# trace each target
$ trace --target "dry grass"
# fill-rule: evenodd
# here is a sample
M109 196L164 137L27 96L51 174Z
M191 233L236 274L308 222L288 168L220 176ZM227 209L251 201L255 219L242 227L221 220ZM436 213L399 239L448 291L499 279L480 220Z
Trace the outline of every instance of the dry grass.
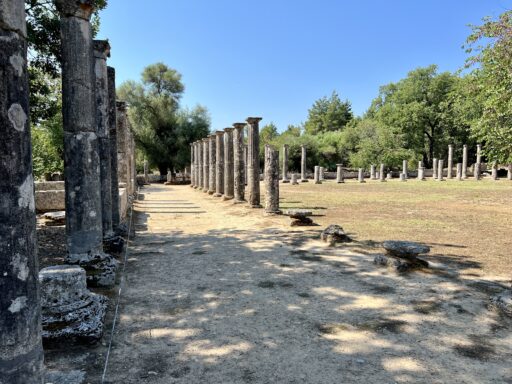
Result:
M512 183L504 179L494 183L490 180L458 182L454 181L436 182L432 180L421 182L410 180L405 183L395 180L388 182L368 181L363 185L349 179L345 184L337 184L333 181L326 181L321 185L316 185L311 182L295 186L288 184L280 184L281 209L298 208L311 208L316 216L313 221L323 226L330 224L339 224L355 239L366 244L391 239L416 241L430 245L433 259L446 263L457 263L465 274L482 274L509 277L512 245L512 208L511 203Z

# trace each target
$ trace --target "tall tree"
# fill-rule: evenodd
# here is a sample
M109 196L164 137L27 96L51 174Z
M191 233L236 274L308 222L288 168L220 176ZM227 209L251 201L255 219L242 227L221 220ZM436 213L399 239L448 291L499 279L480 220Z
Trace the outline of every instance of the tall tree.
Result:
M342 130L353 117L350 101L346 100L342 102L337 94L334 90L330 98L324 97L314 102L313 106L309 109L307 121L305 123L305 131L309 134L315 134L323 132Z
M379 96L375 99L367 113L367 116L388 127L401 138L403 148L409 149L421 155L425 164L431 167L433 158L445 153L447 144L453 141L460 133L465 131L465 126L459 127L454 125L458 122L454 118L453 105L451 96L459 80L457 76L448 72L437 73L437 66L432 65L424 68L418 68L408 73L406 78L394 83L381 87Z
M181 81L181 75L175 70L162 63L156 63L145 68L142 74L142 79L140 83L129 81L121 85L118 91L118 97L128 102L130 106L129 115L136 142L145 155L152 166L158 167L161 175L165 175L168 169L182 168L189 162L190 152L189 143L206 136L209 131L210 121L207 110L203 107L199 106L192 110L182 109L179 103L185 87Z
M472 75L473 85L473 91L472 96L478 99L481 104L481 115L474 118L471 127L473 133L479 140L485 142L484 151L489 160L507 163L512 163L512 28L512 11L507 11L500 15L497 20L486 18L481 26L474 26L472 33L467 40L467 52L471 54L467 61L467 66L474 68Z

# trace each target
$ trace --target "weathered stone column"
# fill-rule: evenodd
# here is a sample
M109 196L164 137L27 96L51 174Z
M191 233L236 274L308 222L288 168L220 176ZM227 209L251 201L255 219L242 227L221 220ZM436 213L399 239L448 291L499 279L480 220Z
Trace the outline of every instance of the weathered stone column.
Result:
M234 168L234 203L241 203L245 202L245 175L244 148L244 144L243 142L245 123L234 123L233 140Z
M144 181L145 183L149 183L149 164L147 160L145 158L144 160L143 167L144 177Z
M248 184L248 145L244 144L243 148L244 154L244 181L246 187Z
M299 184L297 180L297 175L296 173L292 173L291 178L291 184L293 185L297 185Z
M492 164L491 175L492 180L496 181L498 178L498 174L497 162L494 161Z
M216 131L216 185L214 197L219 197L223 196L224 192L224 131Z
M89 284L99 286L112 286L115 281L115 261L103 252L102 208L99 148L96 117L95 83L92 32L90 18L93 10L90 1L82 0L55 0L56 5L61 17L62 89L62 106L64 134L64 152L66 203L66 229L68 253L65 260L69 263L82 265L87 272Z
M337 164L337 175L336 182L339 183L344 183L344 173L342 168L342 164Z
M233 128L229 127L224 129L224 193L223 200L230 200L234 198L234 165L233 142Z
M289 147L286 143L284 146L283 144L283 157L282 162L283 160L282 167L282 182L285 183L289 183L288 174L288 163L289 153L288 151Z
M384 182L386 181L385 174L385 165L381 163L380 165L379 178L380 182Z
M456 175L458 181L462 180L462 163L457 163L456 170Z
M480 163L475 163L474 166L474 179L476 180L480 180Z
M375 180L376 178L376 169L375 165L372 164L370 168L370 178L371 180Z
M467 172L468 156L467 145L463 145L463 150L462 169L462 179L466 179L467 177Z
M453 168L453 145L449 144L451 145L448 145L448 164L447 175L447 179L451 179L453 178L452 174Z
M321 184L320 172L320 168L319 166L315 166L314 169L314 184Z
M194 187L195 183L195 173L194 154L194 148L193 143L190 143L191 153L191 185L189 186Z
M399 175L399 177L400 181L405 182L407 181L407 178L406 178L404 173L402 171Z
M320 167L319 171L320 173L320 180L323 181L325 180L324 176L326 175L324 173L325 169L324 167Z
M248 182L249 196L248 201L252 209L253 208L261 208L260 197L260 175L259 152L259 122L263 119L258 117L247 117L248 129Z
M403 160L403 173L406 180L408 177L408 162L407 160Z
M433 171L432 178L435 180L437 178L437 174L438 160L439 159L435 158L433 160Z
M208 193L209 189L209 163L210 159L209 154L209 139L205 137L202 141L203 153L203 191L204 193Z
M108 82L108 76L106 60L110 55L110 46L107 40L93 40L94 54L94 62L96 105L96 119L98 140L100 164L102 220L104 240L105 239L113 236L112 217L111 169L109 129L109 116L108 105L109 101Z
M512 164L508 164L507 167L507 180L512 180Z
M0 191L0 382L8 384L41 384L43 380L43 353L41 341L41 315L38 276L39 271L37 253L36 224L29 117L29 97L27 63L27 51L24 1L20 0L0 1L0 130L2 137L0 144L0 169L2 176Z
M195 189L199 189L200 187L200 176L201 170L199 152L198 141L194 141L195 165Z
M212 195L215 193L216 181L216 163L215 165L216 157L216 148L215 135L208 135L208 142L209 164L209 183L208 194Z
M417 178L419 181L423 181L425 180L424 173L424 168L423 163L424 162L420 161L418 163L418 174Z
M444 162L441 158L438 162L438 172L437 181L444 181L443 174L443 164Z
M392 177L392 172L388 172L386 178L386 180L392 180L393 176Z
M358 182L361 183L365 183L364 176L364 172L362 168L359 168L358 173Z
M265 169L264 175L265 181L265 188L266 192L265 197L265 212L268 214L278 214L282 212L279 209L279 152L269 145L265 145L265 164L264 162Z
M308 182L307 178L306 161L306 148L303 144L301 147L301 182Z
M116 98L115 69L111 67L107 67L108 85L108 115L110 150L111 180L111 191L112 213L112 225L114 232L117 232L120 222L119 186L118 183L118 170L117 147L117 129Z
M199 190L203 190L204 185L204 181L203 177L204 173L203 168L204 170L203 149L202 140L198 140L197 142L198 160L198 177L199 181L198 188Z
M482 164L481 159L481 152L482 146L481 144L477 144L477 154L476 163Z
M126 184L127 193L129 193L128 186L129 188L128 156L128 153L126 152L128 139L127 134L127 114L126 103L122 101L118 101L116 104L116 112L117 124L116 122L117 134L116 136L117 140L117 149L118 171L118 178L117 182Z

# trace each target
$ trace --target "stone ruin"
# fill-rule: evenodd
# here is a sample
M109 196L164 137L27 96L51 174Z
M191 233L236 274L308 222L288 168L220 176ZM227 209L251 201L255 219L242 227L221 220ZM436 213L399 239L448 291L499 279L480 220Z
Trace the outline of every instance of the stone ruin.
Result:
M374 260L375 264L389 267L400 273L407 272L415 269L424 268L428 268L428 262L419 258L420 255L424 255L430 252L430 248L428 246L413 242L401 241L394 241L392 240L383 242L382 246L387 252L387 256L381 255L377 255Z

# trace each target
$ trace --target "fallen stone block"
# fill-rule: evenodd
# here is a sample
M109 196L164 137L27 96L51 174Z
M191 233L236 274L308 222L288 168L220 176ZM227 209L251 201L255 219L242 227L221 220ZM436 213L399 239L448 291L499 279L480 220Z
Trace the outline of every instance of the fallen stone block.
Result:
M416 258L412 259L401 259L393 257L388 257L384 255L377 255L374 259L374 264L386 267L398 273L403 273L423 268L428 268L429 266L428 262L424 260Z
M405 241L395 241L391 240L383 242L383 246L386 250L389 255L402 258L415 258L421 254L425 254L430 252L430 247L418 243Z
M342 227L338 225L330 225L322 231L321 236L321 240L330 244L330 245L334 245L337 243L351 242L353 240L347 235L346 235Z
M87 288L85 270L77 266L61 265L44 268L39 273L39 280L41 288L42 323L42 336L45 343L77 342L94 343L100 340L103 335L104 323L108 299L104 296L90 292Z
M82 268L86 271L86 279L88 287L95 287L110 288L114 286L115 284L116 271L118 266L118 261L112 256L103 252L97 251L92 254L76 255L68 254L65 259L66 264L76 265Z
M57 211L55 212L48 212L44 214L43 213L43 218L47 219L46 220L45 225L48 226L59 226L64 225L67 223L65 222L66 218L65 211Z

